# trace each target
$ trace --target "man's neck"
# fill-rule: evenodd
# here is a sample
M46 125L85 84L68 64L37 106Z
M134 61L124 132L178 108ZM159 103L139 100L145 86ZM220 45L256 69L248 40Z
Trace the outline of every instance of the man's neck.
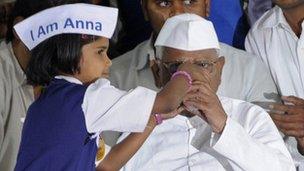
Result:
M300 37L302 30L302 24L304 17L304 4L302 5L300 5L294 8L286 9L282 9L283 11L284 17L285 15L286 20L294 32L298 37Z

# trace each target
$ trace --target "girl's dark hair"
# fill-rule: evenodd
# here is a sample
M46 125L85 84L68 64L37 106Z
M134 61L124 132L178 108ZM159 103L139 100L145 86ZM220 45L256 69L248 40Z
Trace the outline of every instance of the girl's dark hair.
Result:
M27 79L29 84L34 85L40 85L44 86L48 85L51 80L57 75L68 74L72 75L80 72L79 64L82 54L81 50L83 45L93 42L96 38L93 36L84 35L76 34L61 34L50 38L46 40L41 43L31 51L31 58L27 67L26 72Z
M90 0L17 0L15 3L11 13L8 19L7 26L6 41L7 43L11 42L14 38L14 33L13 28L15 19L18 17L22 17L25 19L39 12L48 8L65 4L80 3L89 3L92 1Z

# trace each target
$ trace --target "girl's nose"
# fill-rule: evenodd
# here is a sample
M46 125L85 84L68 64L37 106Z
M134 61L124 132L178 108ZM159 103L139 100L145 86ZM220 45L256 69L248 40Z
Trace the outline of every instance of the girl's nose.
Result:
M106 63L109 68L112 64L111 58L110 60L107 54L106 59Z

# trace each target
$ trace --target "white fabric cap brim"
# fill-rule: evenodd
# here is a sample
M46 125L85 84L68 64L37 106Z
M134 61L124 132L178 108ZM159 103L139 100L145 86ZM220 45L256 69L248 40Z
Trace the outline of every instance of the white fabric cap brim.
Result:
M64 5L47 9L36 14L28 18L14 26L14 28L19 37L26 46L27 46L30 51L40 43L49 38L59 34L68 33L84 34L104 37L107 38L111 38L115 30L116 25L118 16L118 9L114 8L100 6L88 4L83 4L80 3L76 4L72 4Z

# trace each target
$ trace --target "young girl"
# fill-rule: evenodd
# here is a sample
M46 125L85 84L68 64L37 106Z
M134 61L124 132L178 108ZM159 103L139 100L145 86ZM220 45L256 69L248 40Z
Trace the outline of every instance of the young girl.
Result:
M109 40L113 33L116 25L117 13L116 9L85 4L74 4L56 7L45 10L27 19L15 26L15 30L20 38L31 51L32 55L27 71L27 77L29 82L34 85L45 85L45 89L38 99L30 107L23 128L22 139L15 169L16 171L23 170L51 170L78 171L96 170L94 162L96 157L98 137L102 131L110 130L124 132L137 132L129 135L125 140L113 147L98 168L102 170L118 170L130 159L143 143L156 125L160 124L162 120L174 117L181 109L177 110L189 88L193 80L202 76L199 69L187 63L180 66L179 70L161 92L157 93L142 87L126 92L119 90L112 86L107 79L111 62L107 55Z

